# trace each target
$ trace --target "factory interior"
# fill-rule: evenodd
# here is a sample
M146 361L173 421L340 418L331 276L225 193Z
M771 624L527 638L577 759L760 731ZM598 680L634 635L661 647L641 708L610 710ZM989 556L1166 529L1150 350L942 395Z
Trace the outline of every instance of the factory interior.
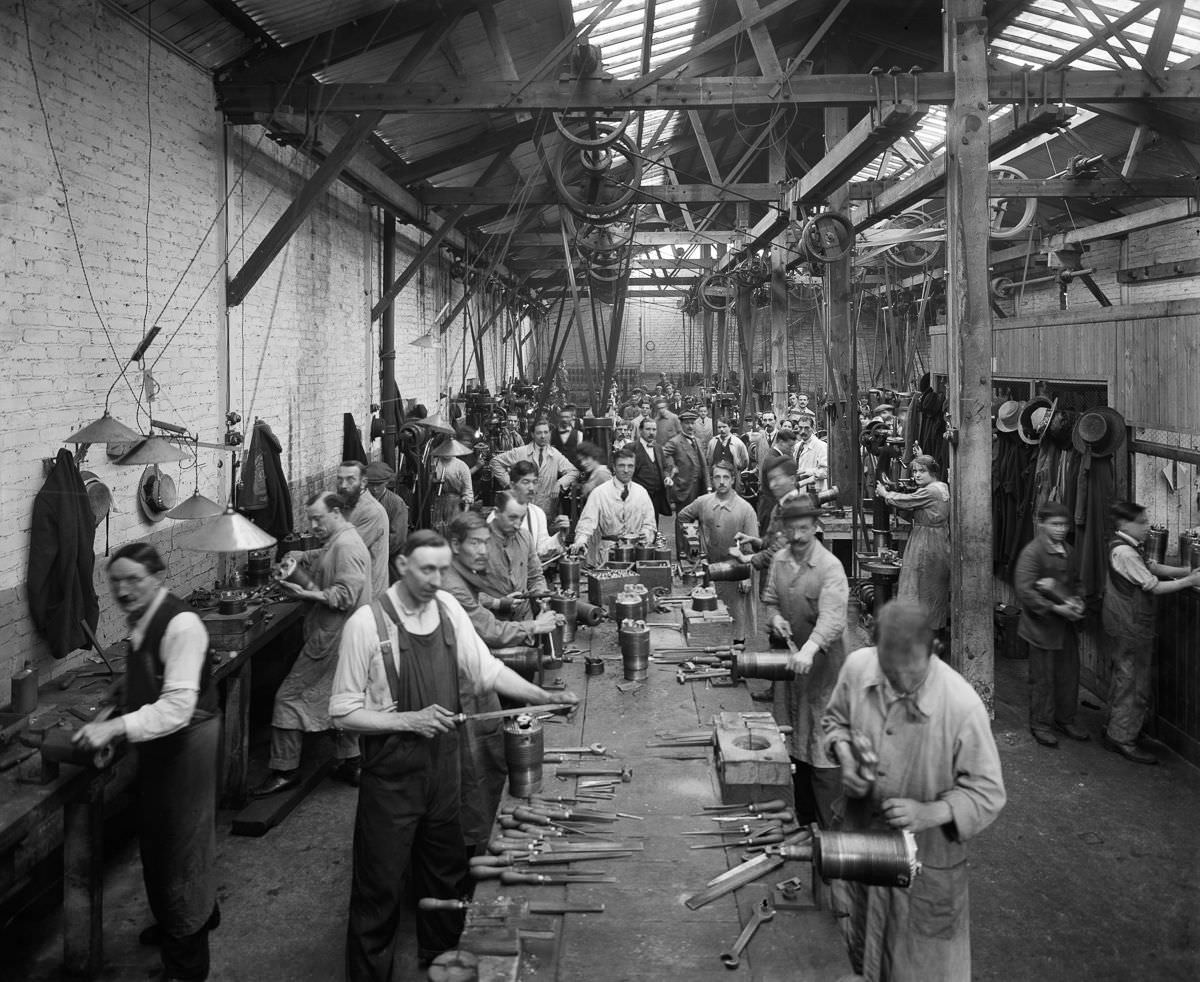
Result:
M0 494L0 981L210 979L228 982L706 982L1008 982L1200 979L1200 234L1200 0L26 0L0 4L5 149Z

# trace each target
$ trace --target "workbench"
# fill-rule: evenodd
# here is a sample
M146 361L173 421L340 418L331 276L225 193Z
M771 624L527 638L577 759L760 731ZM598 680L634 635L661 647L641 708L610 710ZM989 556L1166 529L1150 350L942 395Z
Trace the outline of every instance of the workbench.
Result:
M104 815L132 783L135 771L133 755L119 751L114 765L102 771L63 764L59 776L44 784L26 783L17 779L37 764L37 756L0 775L0 902L11 900L29 881L31 874L61 846L63 853L64 970L73 975L93 976L101 972L103 927ZM224 799L233 804L245 800L248 756L251 668L253 659L302 617L303 604L294 600L272 603L267 613L249 634L245 646L237 652L220 652L214 671L225 719L221 747L221 786ZM89 661L74 673L78 678L64 689L59 678L39 686L39 705L29 721L33 732L64 724L78 730L84 724L72 710L90 715L110 682L123 674L127 644L124 640L104 650L114 675L96 674L103 667Z
M677 684L674 666L651 664L645 684L625 683L613 624L579 630L575 645L605 658L605 673L586 677L581 655L559 673L583 703L568 723L544 723L546 749L600 743L633 770L630 782L618 784L614 800L584 803L579 806L631 814L641 818L583 827L615 839L643 837L644 849L627 858L577 864L618 876L617 884L571 884L567 886L503 886L491 879L478 884L475 897L483 903L505 897L539 901L605 904L606 912L530 918L544 937L521 941L520 956L481 955L480 982L531 980L565 982L702 982L731 979L760 980L834 979L850 970L844 946L829 909L782 909L756 933L736 970L728 970L719 958L733 943L754 907L778 882L791 877L810 878L811 865L795 861L693 912L683 903L711 879L742 860L742 848L691 850L689 846L717 839L681 837L681 832L716 826L701 814L703 806L722 803L712 747L647 748L656 733L689 731L709 725L718 711L761 712L765 705L753 702L745 685L717 688L698 682ZM578 779L556 780L556 764L544 765L543 794L573 796ZM655 627L652 647L680 646L683 638L675 632ZM469 950L473 940L470 924L460 947Z

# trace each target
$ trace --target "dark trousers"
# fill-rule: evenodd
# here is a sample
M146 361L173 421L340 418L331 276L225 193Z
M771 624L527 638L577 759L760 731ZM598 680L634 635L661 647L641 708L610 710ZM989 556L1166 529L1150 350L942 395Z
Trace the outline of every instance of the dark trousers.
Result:
M839 767L817 767L796 758L790 758L794 766L793 783L797 822L802 826L815 822L823 829L834 829L841 825L844 798L841 783L841 772Z
M1074 723L1077 707L1079 679L1079 661L1076 646L1069 641L1063 649L1045 649L1029 644L1029 716L1031 729L1050 729L1054 723L1069 724Z
M1106 728L1107 737L1118 744L1135 745L1149 712L1154 640L1153 632L1142 637L1119 636L1109 639L1114 648L1111 658L1111 677L1109 691L1109 712Z
M161 957L168 979L203 980L209 975L209 927L215 904L215 814L217 775L217 752L220 735L219 716L198 721L169 736L137 745L139 757L138 793L140 813L139 841L145 887L151 911L163 934Z
M468 866L460 819L457 745L439 749L396 740L393 749L377 755L377 736L363 739L364 768L360 787L353 846L353 871L346 954L348 982L393 982L393 965L407 872L417 898L456 899ZM431 958L456 946L463 924L462 912L417 912L418 957Z

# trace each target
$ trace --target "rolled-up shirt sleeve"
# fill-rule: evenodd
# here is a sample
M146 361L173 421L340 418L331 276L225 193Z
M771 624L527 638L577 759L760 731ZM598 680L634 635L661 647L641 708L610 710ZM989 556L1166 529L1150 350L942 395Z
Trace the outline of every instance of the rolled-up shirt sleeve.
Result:
M980 703L967 714L955 739L954 750L955 786L937 796L951 807L953 818L953 837L961 842L975 836L993 822L1007 801L998 753L984 706Z
M1151 572L1133 547L1126 545L1120 545L1112 551L1112 565L1115 571L1131 582L1137 585L1144 591L1152 591L1158 583L1158 578Z
M358 709L383 709L387 704L388 694L385 680L383 692L371 692L370 666L373 658L379 653L380 640L372 608L364 605L354 612L344 625L339 643L339 652L331 692L329 715L335 719L343 717Z
M188 611L175 615L167 625L159 648L164 664L162 688L157 700L123 716L127 740L134 743L149 741L167 736L184 728L191 720L197 703L202 673L205 669L209 638L206 629L198 614Z

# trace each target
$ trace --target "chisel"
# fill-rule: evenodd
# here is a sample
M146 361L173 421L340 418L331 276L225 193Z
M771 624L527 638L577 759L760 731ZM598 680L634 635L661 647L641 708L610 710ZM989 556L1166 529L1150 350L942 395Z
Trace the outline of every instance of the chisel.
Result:
M418 903L419 909L427 911L444 910L454 911L469 910L482 916L507 916L511 914L560 915L571 913L605 913L605 904L578 904L535 902L523 900L484 902L451 899L421 898Z
M784 841L784 835L782 831L775 831L762 836L752 837L747 837L733 841L726 841L715 843L708 843L690 846L692 850L703 849L726 848L738 846L764 846L768 844L780 843Z
M584 861L595 861L627 858L632 856L632 852L605 851L566 853L526 853L506 851L499 854L488 854L472 857L469 861L469 866L506 866L567 864ZM778 839L770 841L782 842L782 835ZM769 841L764 837L761 842Z
M752 802L747 804L728 804L704 806L703 813L714 813L719 812L730 813L743 811L753 813L778 812L788 808L787 803L782 799L772 799L765 802L757 803Z
M534 873L523 873L507 870L503 870L500 876L501 883L508 885L558 885L574 883L618 883L617 877L607 876L593 876L575 877L558 874L551 875Z
M553 877L553 881L548 878L545 882L567 883L572 882L616 882L616 878L603 877L602 871L597 870L575 871L564 869L556 869L543 872L527 868L507 868L495 866L473 866L468 869L472 879L477 880L501 879L502 882L527 882L505 880L504 876L516 876Z

